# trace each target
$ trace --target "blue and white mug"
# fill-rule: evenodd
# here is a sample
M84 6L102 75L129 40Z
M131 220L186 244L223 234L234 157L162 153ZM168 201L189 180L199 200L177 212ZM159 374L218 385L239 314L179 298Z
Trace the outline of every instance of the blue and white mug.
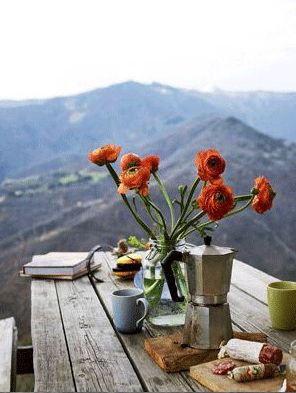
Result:
M113 317L114 323L118 331L122 333L134 333L139 332L142 328L144 319L148 316L148 303L144 296L143 290L136 288L131 288L129 289L125 289L117 290L112 292L112 301Z

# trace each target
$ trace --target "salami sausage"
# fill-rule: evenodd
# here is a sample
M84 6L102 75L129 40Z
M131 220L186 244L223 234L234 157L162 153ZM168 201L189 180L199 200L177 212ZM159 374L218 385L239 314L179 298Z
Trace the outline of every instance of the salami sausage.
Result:
M256 380L261 379L271 378L276 376L279 372L277 366L273 364L264 364L259 364L239 367L233 369L232 371L228 372L228 376L238 382L247 382Z
M278 365L281 363L283 356L282 350L278 348L265 343L251 342L251 341L236 339L230 339L226 345L222 347L219 353L218 358L220 359L228 356L234 359L242 360L251 363L275 364Z
M266 364L274 364L278 365L282 362L283 356L282 350L274 346L268 345L264 345L260 352L259 357L259 362Z
M212 372L217 375L225 375L236 367L235 363L233 361L229 360L225 361L222 361L217 363L213 369Z

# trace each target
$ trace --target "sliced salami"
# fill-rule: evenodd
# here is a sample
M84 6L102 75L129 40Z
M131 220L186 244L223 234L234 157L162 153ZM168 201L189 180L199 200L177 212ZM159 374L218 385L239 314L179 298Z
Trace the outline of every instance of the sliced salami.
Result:
M212 372L217 375L225 375L236 367L235 363L234 362L230 360L225 360L227 361L222 361L217 363L213 369Z
M264 345L261 351L260 352L259 358L259 362L266 364L274 364L278 365L282 362L283 356L282 350L277 347L269 345Z

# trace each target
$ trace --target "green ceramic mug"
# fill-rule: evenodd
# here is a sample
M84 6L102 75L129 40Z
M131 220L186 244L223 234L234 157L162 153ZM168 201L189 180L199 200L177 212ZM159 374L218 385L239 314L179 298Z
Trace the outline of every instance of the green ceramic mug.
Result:
M296 329L296 282L286 281L277 281L269 284L267 288L267 296L269 311L272 327L276 329L287 330L292 330Z

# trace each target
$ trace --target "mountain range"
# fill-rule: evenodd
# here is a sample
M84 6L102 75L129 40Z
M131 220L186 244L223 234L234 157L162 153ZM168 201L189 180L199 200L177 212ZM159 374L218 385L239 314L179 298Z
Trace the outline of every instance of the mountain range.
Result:
M0 134L1 138L0 161L0 179L41 172L42 168L46 171L66 165L68 160L83 161L86 151L97 145L108 142L131 144L145 144L147 139L152 140L176 125L184 124L189 120L202 115L235 116L251 126L271 136L284 139L291 142L296 141L296 93L282 93L254 92L234 93L217 90L211 93L179 89L155 83L148 85L132 82L127 82L74 96L42 100L13 102L7 101L0 102Z
M293 234L296 215L294 161L296 149L292 107L295 99L295 94L265 93L228 93L217 91L210 94L173 88L159 84L143 85L132 81L72 97L24 102L0 102L1 167L0 206L0 317L14 314L17 318L21 336L27 336L30 326L30 290L28 281L17 275L21 267L32 255L53 251L86 251L96 244L115 245L118 239L133 234L143 236L122 203L111 180L102 169L87 162L87 152L103 143L112 142L123 145L123 152L132 151L142 155L159 154L161 158L159 173L172 196L176 196L176 185L189 184L195 177L194 157L197 150L215 146L227 160L225 180L237 194L248 192L253 185L254 178L263 174L269 178L277 194L272 211L260 216L250 209L239 216L221 222L214 235L214 243L238 248L238 258L280 278L296 280L296 247ZM164 202L151 181L151 193L157 203L165 209ZM281 127L274 126L273 116L277 117L277 124L285 118ZM200 244L200 239L193 235L190 241Z

